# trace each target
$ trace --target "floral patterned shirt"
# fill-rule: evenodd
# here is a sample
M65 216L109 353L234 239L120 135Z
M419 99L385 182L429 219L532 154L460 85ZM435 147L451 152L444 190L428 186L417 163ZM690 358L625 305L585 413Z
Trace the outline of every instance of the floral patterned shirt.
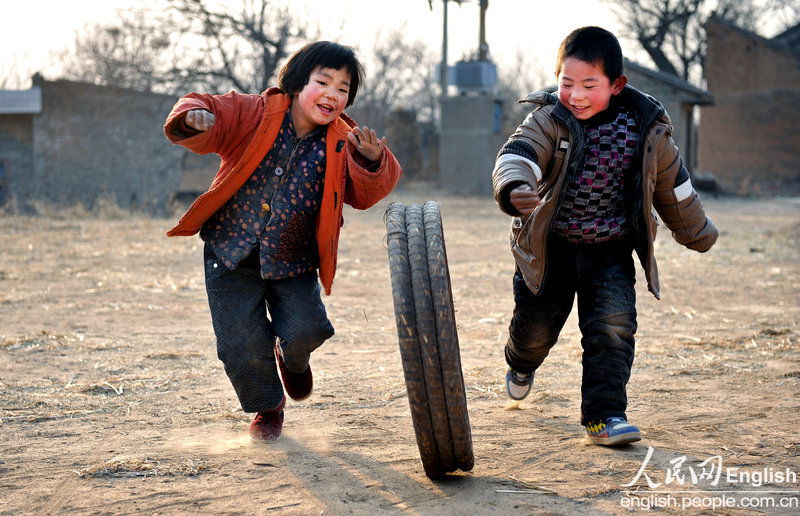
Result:
M319 261L315 236L315 222L322 198L326 163L325 150L326 127L321 126L302 138L298 138L291 117L290 108L286 113L277 137L272 147L248 180L202 227L200 236L213 250L222 263L231 270L258 247L262 279L281 279L293 277L317 269Z

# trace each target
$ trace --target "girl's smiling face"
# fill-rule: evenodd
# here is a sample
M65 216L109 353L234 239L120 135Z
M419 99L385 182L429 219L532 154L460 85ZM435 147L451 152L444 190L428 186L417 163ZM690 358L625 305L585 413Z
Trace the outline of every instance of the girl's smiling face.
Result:
M594 64L572 57L567 57L563 62L560 71L557 76L558 82L558 94L560 102L579 120L586 120L608 108L612 96L619 94L627 83L626 75L622 75L613 81L607 77L601 64Z
M336 69L317 66L311 71L308 82L294 98L291 110L293 123L299 137L303 137L320 125L326 125L332 122L343 112L348 100L351 76L346 68Z

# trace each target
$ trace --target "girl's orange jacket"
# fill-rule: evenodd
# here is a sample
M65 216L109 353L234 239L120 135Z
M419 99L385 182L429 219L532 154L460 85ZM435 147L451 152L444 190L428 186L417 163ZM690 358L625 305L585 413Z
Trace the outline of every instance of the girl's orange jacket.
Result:
M192 93L180 99L173 108L164 125L164 133L172 143L179 144L194 152L202 154L215 153L221 157L220 168L207 192L197 198L175 227L167 232L167 236L188 236L196 234L207 219L228 201L249 178L273 145L286 112L291 104L291 96L276 88L271 88L260 95L249 95L230 92L224 95L215 95ZM343 223L343 202L357 209L368 209L391 192L402 173L401 167L389 149L385 147L378 169L374 173L364 169L364 159L346 139L356 123L344 113L338 119L328 125L326 136L326 165L323 196L316 222L316 237L319 254L319 277L326 294L330 294L335 273L340 229ZM184 139L173 132L173 129L191 109L204 109L214 113L216 121L210 130Z

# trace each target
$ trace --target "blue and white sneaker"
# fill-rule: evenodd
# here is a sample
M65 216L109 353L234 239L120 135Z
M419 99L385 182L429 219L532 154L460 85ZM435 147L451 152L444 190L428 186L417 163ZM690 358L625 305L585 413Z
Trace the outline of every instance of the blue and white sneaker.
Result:
M625 418L619 417L611 417L603 421L589 423L585 426L586 430L586 439L589 444L608 446L613 446L627 444L641 440L641 435L640 431L636 426L629 424Z
M534 377L534 373L522 373L509 369L506 374L506 390L509 397L514 400L521 400L527 397L531 390Z

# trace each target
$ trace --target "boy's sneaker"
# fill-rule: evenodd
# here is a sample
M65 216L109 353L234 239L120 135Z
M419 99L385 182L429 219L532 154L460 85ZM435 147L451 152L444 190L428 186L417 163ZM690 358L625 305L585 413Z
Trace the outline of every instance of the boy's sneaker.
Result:
M625 418L619 417L611 417L603 421L591 422L585 426L586 430L586 439L589 444L608 446L612 446L626 444L641 440L641 435L640 431L636 426L629 424Z
M249 431L251 438L262 440L272 440L276 439L281 435L284 416L285 397L283 397L280 403L275 409L268 411L258 412L250 426Z
M294 400L299 401L309 397L313 388L313 377L310 364L303 373L295 373L289 370L284 361L282 353L282 348L280 344L280 339L275 338L275 355L285 391Z
M521 400L528 396L532 387L534 377L534 373L522 373L509 369L506 375L506 389L509 397L514 400Z

